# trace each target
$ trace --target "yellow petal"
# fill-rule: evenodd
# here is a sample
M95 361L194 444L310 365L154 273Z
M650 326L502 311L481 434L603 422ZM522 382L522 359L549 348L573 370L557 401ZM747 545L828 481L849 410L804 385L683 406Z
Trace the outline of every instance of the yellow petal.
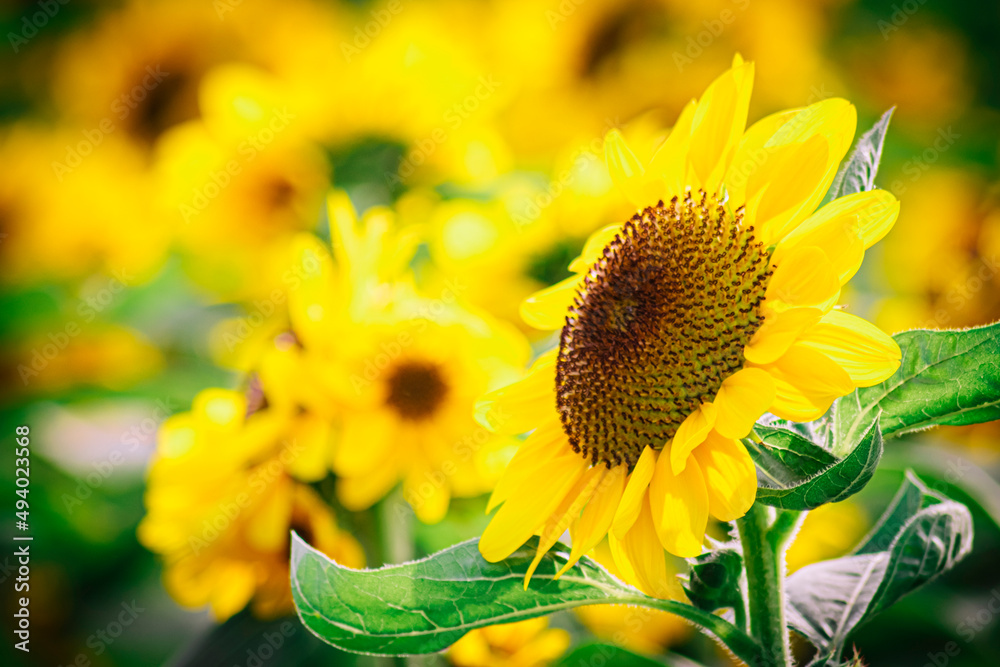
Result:
M603 251L615 238L622 229L622 224L613 224L606 226L592 234L588 239L580 255L569 266L569 270L578 273L586 273L603 255Z
M649 205L645 192L645 171L642 164L629 147L618 129L613 129L606 134L604 144L606 161L612 180L629 202L640 208Z
M879 190L851 194L838 199L823 207L782 240L772 256L772 261L779 262L784 253L796 247L812 245L822 248L833 264L842 284L846 283L857 271L863 258L863 251L882 238L894 224L899 212L899 203L891 193Z
M529 431L557 416L556 409L555 381L557 350L553 350L540 356L533 364L523 379L489 393L485 395L477 401L475 411L476 420L491 431L503 434L516 434Z
M279 551L287 539L293 504L292 481L286 477L280 477L271 481L263 493L267 494L259 505L251 520L246 522L246 539L254 548L264 551ZM259 479L267 479L265 472Z
M524 481L529 476L548 465L556 457L572 451L558 417L555 416L538 425L537 429L528 436L508 464L492 493L486 509L487 513L491 512L495 507L506 500Z
M704 445L694 452L704 475L711 514L720 521L731 521L743 516L750 508L755 499L757 484L756 469L750 456L742 444L733 439L712 432Z
M697 185L709 192L719 191L723 176L727 171L745 130L750 97L752 91L754 75L754 64L739 62L709 85L699 102L693 117L689 153L692 170L698 181Z
M657 464L650 487L651 498L656 498L652 506L657 507L656 530L661 546L674 555L687 558L700 555L708 520L709 504L704 476L696 457L690 457L683 471L676 473L666 460L666 456L661 456Z
M821 137L813 137L800 144L794 144L776 149L772 160L774 164L768 185L761 189L759 197L755 197L748 202L749 217L759 231L759 238L766 247L779 241L815 208L822 196L820 189L823 182L829 160L828 145Z
M627 466L621 465L613 468L603 477L592 498L586 506L578 520L571 525L570 529L572 541L572 547L569 559L556 575L557 578L574 566L582 556L593 550L608 533L624 492L627 472Z
M806 331L799 339L802 345L822 353L831 359L847 372L853 384L863 387L880 383L895 373L900 364L901 352L895 341L877 327L863 319L840 311L834 310L824 316L820 322Z
M823 314L820 308L794 308L778 311L771 308L765 308L765 320L743 351L746 360L756 364L764 364L772 362L785 353L803 331L819 321Z
M688 164L687 160L691 134L691 125L697 105L696 100L691 100L685 105L672 129L666 139L656 151L648 167L648 171L662 182L664 197L680 196L689 184L687 174Z
M794 249L788 252L782 263L773 265L774 272L767 286L765 306L779 310L796 307L817 308L827 313L835 304L840 294L840 283L832 265L822 250L814 245Z
M404 480L403 491L404 498L409 503L418 519L425 524L432 525L442 520L446 514L450 503L451 495L451 490L446 478L441 479L442 471L436 471L425 463L413 465Z
M338 475L350 477L363 475L382 465L389 456L394 444L398 441L398 422L388 411L380 410L372 413L361 413L344 420L341 433L333 457L333 469Z
M846 372L830 358L815 350L796 343L777 361L763 367L775 381L776 396L770 411L781 418L797 421L808 421L819 418L827 411L834 400L849 393L855 388Z
M539 542L536 550L536 554L525 575L524 585L525 591L533 574L541 560L548 551L579 517L582 510L591 500L608 470L604 465L598 465L587 469L564 499L556 510L545 522L539 534Z
M291 474L301 480L310 482L322 480L328 472L327 466L331 444L331 429L328 421L311 413L305 413L298 418L293 431L290 448L293 454L288 464L288 469Z
M338 479L336 489L338 498L343 506L350 511L361 511L368 508L388 493L395 486L399 479L399 471L397 466L390 458L364 475L353 477L342 477Z
M710 403L704 403L684 419L675 434L669 447L669 454L670 464L674 474L680 474L684 469L691 452L703 442L705 437L715 424L717 413L716 407Z
M666 557L658 539L649 503L644 493L641 505L640 512L635 523L620 542L616 557L627 561L628 567L618 566L623 572L628 571L634 575L634 580L627 582L634 585L648 595L660 598L669 598L676 595L677 589L673 574L667 567Z
M575 275L556 284L537 292L523 301L520 307L520 314L522 318L528 325L541 330L555 330L563 327L570 308L573 304L579 289L583 281L583 275Z
M529 474L498 510L483 533L479 543L480 554L489 562L497 562L507 557L527 541L555 511L589 466L588 461L571 450L554 458L549 464Z
M723 436L730 438L743 438L749 433L757 419L766 412L774 400L775 392L773 380L766 372L756 368L744 368L724 380L713 402L717 410L714 430Z
M621 539L631 527L640 513L640 505L656 464L657 454L653 449L647 446L642 453L627 481L624 492L615 515L611 531Z
M769 115L750 126L741 140L726 177L725 184L731 198L736 205L743 205L747 200L747 185L751 177L759 171L767 169L773 150L765 147L773 136L785 123L796 115L800 110L794 109Z

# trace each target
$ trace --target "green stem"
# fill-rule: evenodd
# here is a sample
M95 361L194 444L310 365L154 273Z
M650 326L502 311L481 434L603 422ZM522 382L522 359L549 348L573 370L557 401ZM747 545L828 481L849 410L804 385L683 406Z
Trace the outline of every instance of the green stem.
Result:
M769 508L755 502L747 514L737 521L743 552L747 580L750 632L761 646L765 664L769 667L789 667L791 663L788 632L785 617L784 572L784 554L797 523L799 512L781 512L772 523Z

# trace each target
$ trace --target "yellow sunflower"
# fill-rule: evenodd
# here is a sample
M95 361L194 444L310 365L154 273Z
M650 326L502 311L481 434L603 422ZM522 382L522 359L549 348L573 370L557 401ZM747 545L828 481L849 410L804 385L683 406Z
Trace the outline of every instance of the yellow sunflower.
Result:
M145 500L147 512L138 529L139 541L165 559L164 583L170 595L185 607L209 606L217 619L226 619L252 601L255 613L267 617L289 612L293 608L288 579L289 530L293 530L328 556L349 567L361 567L365 561L358 542L338 527L330 509L310 487L300 482L315 480L325 474L325 459L321 457L317 467L315 454L328 440L328 430L323 423L307 415L294 417L280 406L269 406L248 415L248 401L242 393L220 389L208 389L198 394L190 411L166 419L159 432L157 453L149 472Z
M457 667L541 667L555 661L569 648L571 641L568 631L558 628L550 628L547 618L541 617L507 624L489 626L471 631L458 640L447 652L448 661Z
M885 235L898 215L898 203L887 191L871 191L845 197L816 210L853 138L857 113L846 100L833 99L766 117L745 130L754 69L737 55L732 68L713 82L698 101L691 101L648 164L639 161L616 130L606 137L606 156L613 179L638 211L629 221L596 232L570 267L574 276L525 300L521 315L536 328L560 330L559 347L539 357L525 379L484 397L477 410L485 424L496 410L511 415L502 428L514 433L532 430L503 475L488 506L502 505L481 537L480 550L489 562L504 559L534 534L541 535L536 563L568 527L574 547L567 568L608 534L614 560L627 580L649 594L669 596L672 589L663 550L684 558L700 554L709 515L726 522L741 517L755 500L756 478L753 462L740 442L764 412L799 421L821 417L837 397L886 379L899 366L900 352L893 340L866 321L835 308L842 286L860 267L865 249Z

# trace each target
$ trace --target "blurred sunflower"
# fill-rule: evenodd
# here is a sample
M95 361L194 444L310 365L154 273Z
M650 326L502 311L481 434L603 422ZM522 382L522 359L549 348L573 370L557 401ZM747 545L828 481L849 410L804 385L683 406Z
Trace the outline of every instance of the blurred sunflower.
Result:
M459 667L542 667L551 663L561 656L570 646L570 636L564 629L550 628L546 616L533 619L477 629L466 634L449 648L446 655L450 663Z
M145 500L147 512L138 529L139 541L165 559L164 583L170 595L187 608L208 605L217 619L224 620L252 601L255 613L267 617L289 612L293 608L289 583L289 531L293 530L319 550L348 567L361 567L365 562L359 544L339 528L330 510L311 488L297 480L317 478L325 473L325 459L314 465L316 444L326 445L321 424L311 429L289 425L289 414L267 408L249 413L247 399L239 392L209 388L197 396L190 412L175 415L161 425L156 456L149 470Z
M372 505L403 481L403 495L421 520L432 524L444 516L452 496L477 496L491 489L509 453L510 438L495 437L472 418L476 397L519 376L530 349L514 328L459 309L457 288L443 291L437 300L419 296L407 281L405 267L415 247L410 233L396 229L390 210L369 209L359 226L352 205L342 193L330 197L330 218L336 259L317 241L301 236L299 264L315 266L289 294L289 317L295 345L270 349L261 362L261 375L266 389L331 420L336 431L330 460L337 479L337 496L346 508L359 511Z
M645 167L615 130L606 137L606 153L613 180L639 211L623 225L612 225L594 234L570 268L576 275L526 300L521 312L527 322L541 329L561 330L559 347L536 360L526 379L484 397L477 410L485 424L496 411L512 415L498 430L512 434L535 429L519 449L491 497L489 509L502 505L482 535L480 550L488 561L502 560L534 534L541 534L535 565L568 527L574 539L568 568L607 535L615 561L627 580L651 595L671 595L672 589L662 550L684 557L700 554L709 515L726 522L741 517L755 501L756 473L749 455L739 441L766 411L797 421L819 418L839 395L882 381L897 369L901 353L892 339L864 320L835 309L842 287L860 267L865 249L883 237L895 221L899 205L887 191L872 191L844 197L816 211L854 135L856 118L853 106L840 98L769 116L745 130L754 67L737 56L731 69L714 81L699 100L688 103L670 134Z
M790 574L807 565L820 561L839 557L849 552L863 538L871 523L863 508L857 503L848 500L842 502L827 504L810 511L807 515L786 554L787 571Z

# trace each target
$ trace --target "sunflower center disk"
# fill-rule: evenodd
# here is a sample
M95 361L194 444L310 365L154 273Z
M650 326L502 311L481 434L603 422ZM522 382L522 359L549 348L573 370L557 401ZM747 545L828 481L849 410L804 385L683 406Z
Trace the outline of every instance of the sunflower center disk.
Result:
M448 388L440 369L436 364L419 362L405 362L394 368L388 378L388 395L385 403L393 409L404 419L415 420L425 419L433 415L445 398Z
M645 209L629 220L587 274L561 333L556 379L557 406L564 429L574 449L597 464L634 466L645 446L662 449L674 435L682 421L703 402L712 400L724 380L742 367L744 347L762 323L761 306L770 274L767 251L753 236L753 227L743 227L742 207L730 216L716 198L701 192Z

